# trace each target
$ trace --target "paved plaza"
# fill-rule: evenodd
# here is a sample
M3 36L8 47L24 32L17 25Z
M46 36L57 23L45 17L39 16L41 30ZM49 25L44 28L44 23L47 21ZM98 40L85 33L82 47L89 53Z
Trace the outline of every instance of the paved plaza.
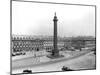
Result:
M91 69L95 68L95 55L90 50L86 51L88 50L84 51L86 50L82 51L63 51L59 53L62 54L66 57L55 59L51 59L47 57L45 56L47 55L42 55L44 56L34 58L34 54L33 56L31 55L25 58L25 56L21 58L16 57L13 58L12 63L12 70L13 68L12 73L16 74L14 73L22 73L23 71L23 70L27 69L31 69L33 73L34 72L40 72L55 71L61 71L61 69L63 66L67 66L71 68L76 70L83 69ZM30 54L29 52L28 54ZM14 59L15 58L15 61Z

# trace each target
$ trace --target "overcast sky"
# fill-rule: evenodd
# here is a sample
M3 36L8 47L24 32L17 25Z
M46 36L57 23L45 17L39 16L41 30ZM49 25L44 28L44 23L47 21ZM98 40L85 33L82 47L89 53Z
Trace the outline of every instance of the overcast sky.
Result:
M47 35L52 36L53 34L53 26L54 28L53 21L55 11L58 19L58 35L60 36L64 36L68 37L73 36L95 36L95 8L90 6L67 5L57 4L50 4L38 3L22 2L17 2L13 1L12 4L12 34L21 35Z

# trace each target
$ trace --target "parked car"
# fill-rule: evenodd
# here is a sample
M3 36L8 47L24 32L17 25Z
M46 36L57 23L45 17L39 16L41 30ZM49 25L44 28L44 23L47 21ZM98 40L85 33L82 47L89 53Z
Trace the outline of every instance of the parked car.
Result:
M16 55L21 55L23 53L19 52L21 53L16 53Z
M13 52L12 55L12 56L16 56Z
M30 70L26 69L28 70L23 70L23 73L32 73L32 70Z
M16 74L10 74L13 75L18 75Z
M74 71L74 70L69 68L65 66L63 66L62 71Z
M24 55L27 53L22 52L18 52L16 53L12 53L12 56Z

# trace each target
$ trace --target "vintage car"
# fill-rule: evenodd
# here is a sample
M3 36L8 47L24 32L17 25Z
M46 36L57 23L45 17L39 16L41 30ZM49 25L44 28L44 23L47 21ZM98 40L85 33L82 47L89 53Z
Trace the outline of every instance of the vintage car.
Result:
M30 70L26 69L28 70L23 70L23 73L32 73L32 70Z
M69 68L65 66L63 66L62 71L74 71L74 70Z

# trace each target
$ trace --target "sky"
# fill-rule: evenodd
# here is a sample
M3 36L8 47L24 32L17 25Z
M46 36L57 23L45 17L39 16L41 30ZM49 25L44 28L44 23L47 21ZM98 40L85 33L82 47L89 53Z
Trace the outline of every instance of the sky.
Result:
M12 4L12 34L19 35L37 35L35 36L41 35L46 36L44 35L49 36L53 36L53 28L54 26L53 21L55 11L58 19L57 25L58 27L57 26L58 32L58 36L66 37L77 36L95 36L95 7L89 6L70 5L56 4L37 3L23 2L19 2L13 1Z

